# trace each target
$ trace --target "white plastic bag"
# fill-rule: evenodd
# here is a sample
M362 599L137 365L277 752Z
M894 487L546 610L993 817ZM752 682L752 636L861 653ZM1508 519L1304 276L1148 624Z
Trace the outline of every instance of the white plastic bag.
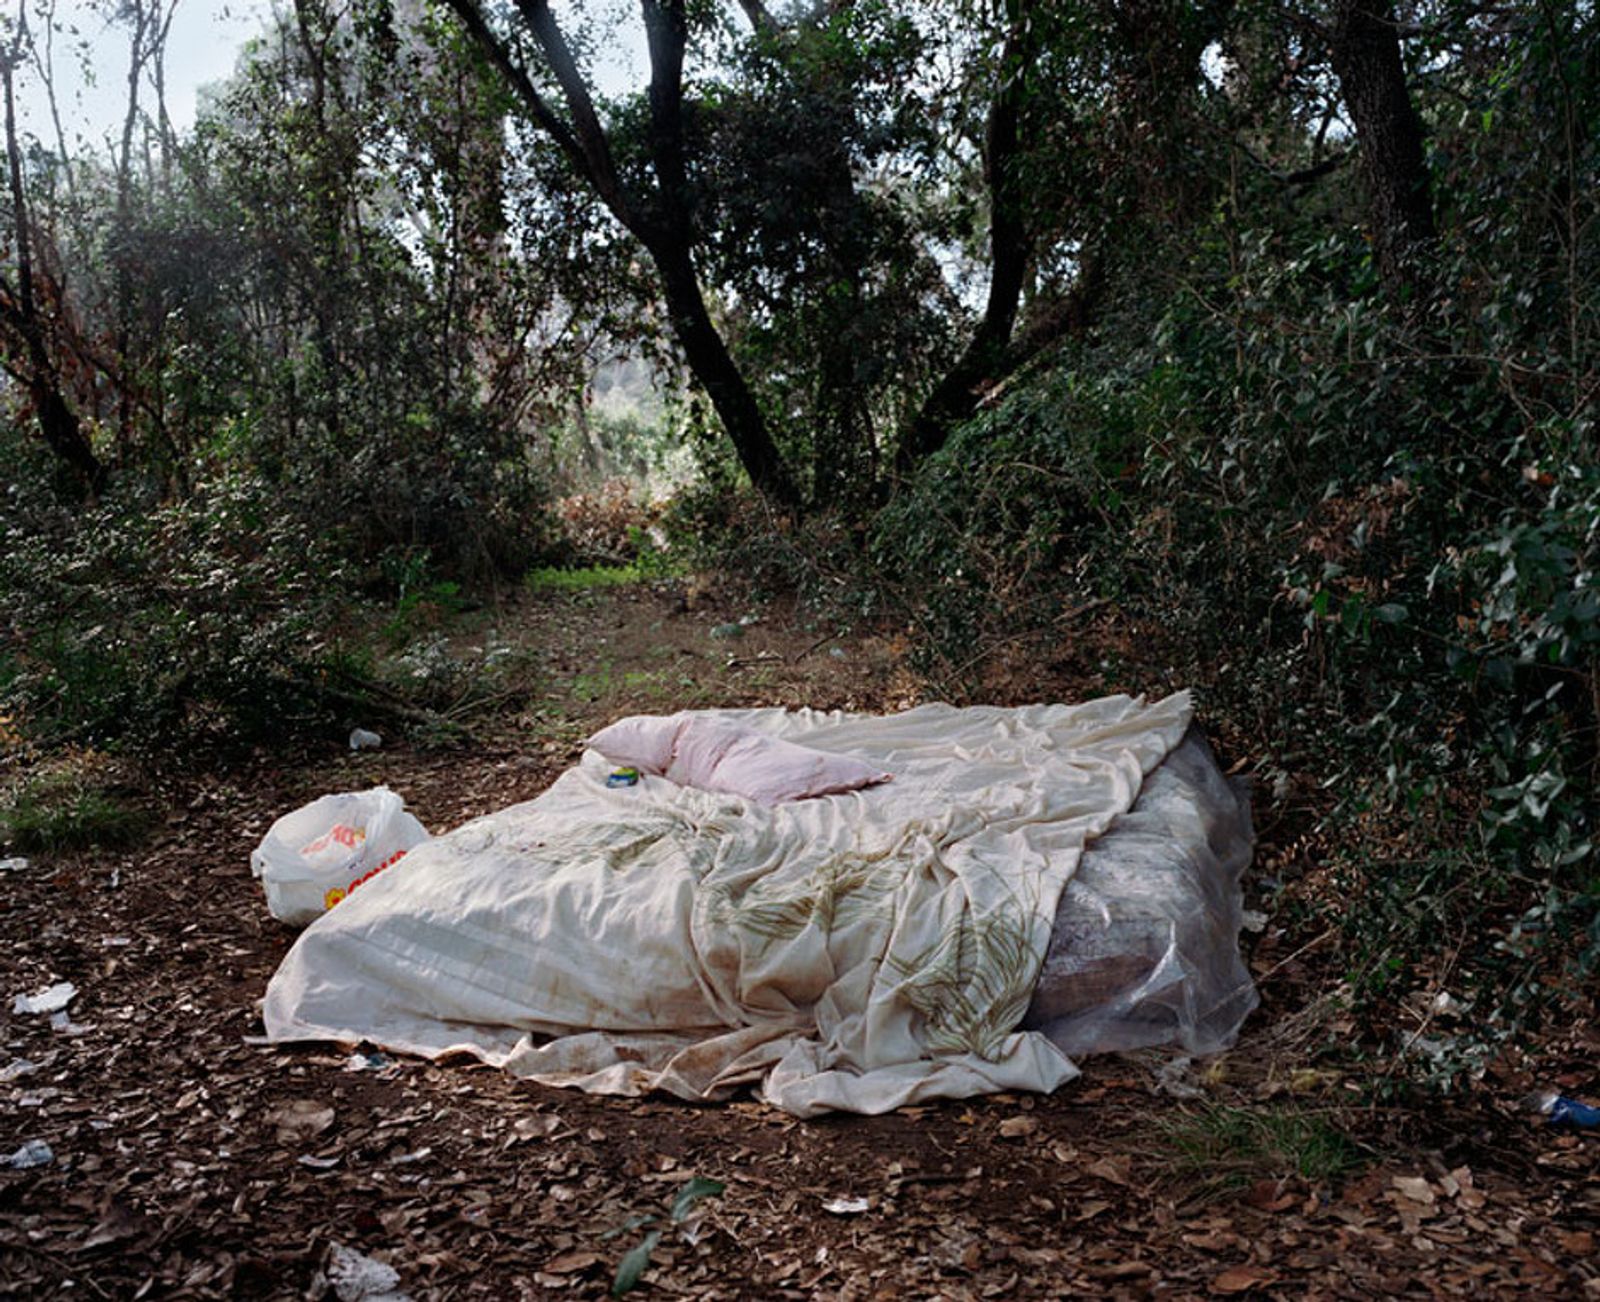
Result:
M412 848L430 838L424 826L405 809L402 798L383 785L367 791L325 796L277 820L251 856L252 873L262 880L270 913L281 921L295 925L307 924L369 879L401 858Z

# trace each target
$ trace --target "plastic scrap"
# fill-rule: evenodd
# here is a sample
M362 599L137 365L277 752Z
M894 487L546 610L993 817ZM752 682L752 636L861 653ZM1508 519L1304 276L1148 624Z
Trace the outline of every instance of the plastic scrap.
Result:
M343 1070L347 1072L383 1071L396 1065L395 1059L376 1051L358 1051L353 1053L346 1059Z
M611 772L606 779L606 785L611 788L635 786L639 780L639 772L637 768L631 767L621 767Z
M1600 1108L1564 1096L1554 1091L1547 1091L1533 1097L1533 1102L1536 1110L1545 1116L1549 1126L1568 1126L1581 1129L1591 1129L1600 1128Z
M78 992L76 987L70 982L61 982L45 988L32 995L18 995L14 997L13 1011L18 1014L55 1013L66 1008Z
M1023 1027L1040 1030L1070 1057L1168 1044L1196 1059L1228 1049L1258 998L1235 941L1242 923L1240 878L1253 853L1249 796L1223 772L1200 731L1194 728L1147 778L1135 804L1087 849L1061 897L1047 953Z
M47 1142L40 1139L30 1139L21 1145L8 1159L8 1165L14 1170L25 1170L49 1164L54 1160L54 1154Z
M324 1271L326 1283L331 1286L339 1302L410 1302L409 1296L400 1289L400 1276L393 1267L337 1242L330 1245L329 1259Z
M88 1033L94 1029L94 1025L74 1023L65 1010L58 1010L51 1014L50 1023L52 1031L72 1037L80 1036Z
M430 837L421 823L405 809L402 797L381 785L368 791L328 795L276 820L251 856L251 871L262 880L269 911L278 919L292 925L307 924Z
M870 1206L870 1200L864 1197L856 1198L837 1197L823 1203L823 1209L831 1214L839 1216L857 1215L868 1211Z
M24 857L9 857L0 859L0 873L26 871L30 866L30 861Z
M1189 1100L1203 1097L1205 1092L1193 1079L1193 1061L1188 1055L1169 1060L1156 1072L1155 1090L1177 1099Z
M356 726L349 735L349 748L353 751L357 751L380 748L382 744L382 736L374 732Z

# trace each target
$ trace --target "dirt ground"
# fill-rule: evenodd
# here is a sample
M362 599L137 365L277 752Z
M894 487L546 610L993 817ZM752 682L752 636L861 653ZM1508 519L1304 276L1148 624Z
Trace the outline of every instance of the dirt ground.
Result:
M268 917L247 856L274 817L321 793L388 782L434 831L537 794L574 759L588 730L622 714L699 705L778 704L891 711L918 698L893 639L830 636L776 610L732 635L740 607L664 585L528 598L513 615L495 613L501 637L539 649L539 677L453 748L419 749L394 736L379 751L349 754L339 738L292 755L260 754L224 773L157 775L147 796L160 822L137 849L41 857L0 881L0 1296L121 1298L310 1297L605 1297L624 1262L657 1233L635 1295L708 1298L1401 1297L1600 1296L1600 1143L1547 1130L1513 1106L1525 1081L1512 1071L1470 1096L1403 1110L1383 1107L1318 1046L1340 1029L1322 994L1337 971L1315 942L1277 926L1245 939L1264 999L1234 1052L1193 1072L1179 1099L1157 1087L1162 1054L1086 1059L1082 1079L1050 1097L1002 1096L802 1123L751 1100L720 1106L597 1098L530 1085L466 1063L432 1065L329 1046L285 1050L251 1045L256 1002L294 935ZM1121 683L1085 650L996 684L997 699L1068 699L1151 682ZM13 1009L12 998L64 980L78 987L65 1030ZM1278 872L1304 850L1294 818L1262 817L1258 863ZM339 1280L337 1244L393 1266L391 1295ZM673 1221L673 1201L695 1177L723 1185ZM21 1168L4 1160L31 1140L48 1144L50 1160ZM1223 758L1248 772L1248 739L1221 736ZM1596 1048L1579 1035L1570 1048L1576 1083Z

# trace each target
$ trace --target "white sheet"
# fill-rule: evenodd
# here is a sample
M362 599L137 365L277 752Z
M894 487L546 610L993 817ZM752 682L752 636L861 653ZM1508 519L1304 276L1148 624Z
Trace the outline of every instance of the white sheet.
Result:
M874 1114L908 1102L1006 1089L1052 1090L1077 1074L1072 1062L1040 1034L1014 1030L1029 1002L1062 891L1085 845L1133 802L1145 776L1180 740L1191 718L1187 693L1150 704L1125 697L1012 710L931 705L889 717L774 711L709 712L816 748L853 755L895 774L889 785L770 808L644 776L637 787L607 788L607 762L593 751L536 800L487 816L422 846L311 925L285 958L263 1001L269 1040L360 1040L429 1057L461 1049L534 1080L624 1095L657 1087L688 1098L718 1098L747 1083L796 1116L840 1109Z

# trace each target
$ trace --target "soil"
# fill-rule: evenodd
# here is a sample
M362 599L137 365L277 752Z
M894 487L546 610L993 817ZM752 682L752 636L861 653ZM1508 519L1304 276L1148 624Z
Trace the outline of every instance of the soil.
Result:
M1339 1035L1338 1010L1319 997L1338 973L1326 945L1275 924L1245 939L1264 999L1234 1052L1177 1077L1161 1053L1086 1059L1082 1078L1049 1097L1001 1095L861 1117L800 1122L750 1099L719 1106L602 1098L530 1085L465 1062L430 1064L338 1046L283 1049L252 1044L258 997L294 935L269 918L246 858L273 818L320 793L388 782L435 831L537 794L578 756L583 735L620 714L714 704L898 710L920 697L892 636L834 636L777 607L733 635L744 610L725 595L669 584L535 598L478 620L532 655L529 679L455 746L425 749L392 735L380 750L351 755L340 742L148 779L157 830L135 849L42 856L0 878L0 1297L366 1297L339 1245L393 1267L390 1289L417 1298L602 1297L644 1260L636 1295L711 1298L1373 1297L1600 1296L1600 1143L1547 1129L1514 1106L1532 1074L1502 1066L1475 1093L1407 1108L1373 1104L1381 1094L1322 1046ZM1093 650L1094 636L1127 637L1111 612L1097 612L1059 658L1004 666L985 693L1001 703L1164 685L1158 665L1123 683ZM1272 811L1257 856L1275 872L1309 851L1302 820ZM61 980L77 986L65 1031L11 1001ZM1574 1034L1560 1082L1592 1086L1593 1040ZM49 1145L50 1161L19 1168L5 1156L35 1139ZM1223 756L1248 771L1248 739L1222 736ZM674 1199L718 1184L673 1221Z

